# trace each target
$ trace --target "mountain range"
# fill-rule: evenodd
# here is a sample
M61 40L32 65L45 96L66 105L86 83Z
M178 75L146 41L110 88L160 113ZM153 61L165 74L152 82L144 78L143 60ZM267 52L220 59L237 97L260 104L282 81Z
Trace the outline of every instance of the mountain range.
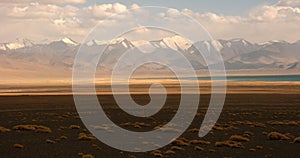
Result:
M263 43L252 43L244 39L218 40L202 41L198 41L194 43L182 37L175 35L176 36L167 37L159 40L149 41L142 40L138 41L130 41L125 38L118 38L108 42L104 41L91 40L85 43L81 44L69 38L65 38L56 41L35 43L27 39L18 39L14 42L0 43L0 72L13 72L26 71L30 72L50 70L57 71L71 71L76 53L80 47L90 54L89 57L91 61L100 50L104 50L104 53L99 63L100 67L109 69L126 50L138 48L138 52L143 53L148 53L154 51L178 51L185 55L196 70L206 69L208 64L220 64L221 61L210 61L206 64L200 52L205 53L209 56L213 52L217 52L221 54L226 70L238 70L242 71L247 70L264 71L268 70L277 71L286 71L291 70L296 71L300 70L300 41L292 43L284 41L271 41ZM176 61L175 57L169 55L164 57L168 61ZM162 69L162 67L157 66L153 66L152 70ZM125 66L128 64L133 64L124 62Z

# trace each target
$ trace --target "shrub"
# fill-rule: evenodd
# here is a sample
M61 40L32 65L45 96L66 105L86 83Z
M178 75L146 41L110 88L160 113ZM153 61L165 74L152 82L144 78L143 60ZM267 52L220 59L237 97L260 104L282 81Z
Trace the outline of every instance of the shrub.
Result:
M267 136L269 140L286 140L291 139L285 135L278 132L270 132Z

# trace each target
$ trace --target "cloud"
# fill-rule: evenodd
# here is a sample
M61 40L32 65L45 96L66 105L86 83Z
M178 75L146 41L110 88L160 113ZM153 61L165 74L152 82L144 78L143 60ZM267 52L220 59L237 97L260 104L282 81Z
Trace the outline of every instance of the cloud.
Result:
M284 6L299 7L300 5L300 0L279 0L279 2L275 5L280 6Z
M280 20L286 21L293 20L299 20L300 16L300 8L284 6L263 6L254 10L250 13L250 17L255 20L261 21Z
M126 12L127 10L127 6L123 5L119 3L116 3L112 4L105 4L89 6L82 9L82 13L80 13L84 16L87 16L91 18L102 19L104 19L117 14L119 13Z
M95 5L81 7L69 5L48 4L40 3L0 3L0 18L1 22L0 37L0 43L14 40L19 37L29 38L35 41L41 41L45 39L57 39L66 36L74 39L80 42L94 26L99 23L103 26L103 32L116 24L116 21L121 21L125 23L129 23L133 21L132 17L133 13L144 17L144 19L150 18L155 19L178 20L178 15L183 13L192 17L201 23L210 33L215 39L243 38L255 42L260 42L277 39L280 40L294 41L299 40L300 34L299 28L300 18L300 8L292 6L288 0L284 0L285 4L281 1L276 5L271 6L267 5L255 8L246 15L242 16L230 16L213 13L204 13L194 12L188 9L179 10L175 9L169 9L164 12L157 14L148 14L145 9L135 4L128 6L119 3ZM61 0L61 2L82 2L85 0ZM55 0L50 0L50 2L55 2ZM118 29L122 29L121 25ZM134 12L130 9L135 9ZM26 2L27 0L21 1Z
M72 4L70 3L77 4L84 3L87 1L85 0L35 0L34 3L47 4L68 4L66 3ZM26 4L30 3L33 3L33 1L31 0L1 0L0 4L1 3L17 3L15 4L28 3Z

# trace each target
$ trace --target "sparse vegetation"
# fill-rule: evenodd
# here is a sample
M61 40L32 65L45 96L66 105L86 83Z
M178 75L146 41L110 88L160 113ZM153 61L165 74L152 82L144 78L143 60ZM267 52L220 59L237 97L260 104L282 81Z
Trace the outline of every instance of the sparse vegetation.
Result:
M62 135L61 137L60 135L60 139L65 139L63 140L67 139L67 136Z
M278 132L270 132L267 136L269 140L289 140L290 138L283 134Z
M300 125L300 121L292 121L287 120L283 121L269 121L268 123L272 125L286 125L295 126L299 126Z
M14 144L13 147L16 148L20 148L20 149L25 147L21 144Z
M294 137L293 143L300 143L300 137L296 137L295 139Z
M254 152L257 150L253 148L250 148L249 151Z
M244 137L249 137L254 135L255 134L249 131L245 131L243 134Z
M90 154L84 154L83 153L82 158L94 158L94 156Z
M78 140L88 140L89 141L97 139L93 136L94 135L84 133L79 133L78 138Z
M190 129L186 132L194 133L198 133L199 131L199 129L195 128L191 129Z
M177 146L187 146L190 144L186 141L188 140L180 139L181 138L177 139L171 143Z
M236 141L240 141L249 142L250 140L251 139L238 135L232 135L229 139L229 140Z
M204 151L204 148L203 148L199 146L195 146L194 150L199 151Z
M128 123L123 123L119 125L124 127L133 126L135 128L149 127L152 125L141 122L137 122L133 123L127 122Z
M243 144L240 142L238 142L230 140L226 140L221 142L216 142L215 145L217 147L221 147L226 146L224 147L239 148L244 148Z
M52 133L52 130L48 127L40 125L17 125L12 128L15 130L22 130L29 131L33 131L37 133Z
M136 158L136 156L132 155L130 155L129 158Z
M11 129L8 129L4 127L0 126L0 133L3 133L11 131L9 130Z
M176 153L172 150L168 150L164 152L164 155L174 155Z
M177 146L173 146L172 145L171 150L184 150L184 148Z
M81 127L77 125L71 125L70 124L69 129L80 129Z
M162 152L159 150L155 150L150 153L155 157L163 157Z
M226 125L222 126L218 125L215 125L215 127L214 125L212 129L214 130L221 131L230 130L237 129L237 128L231 125Z
M197 144L210 145L211 143L212 142L201 140L190 140L189 143L192 144Z
M54 140L48 139L47 138L46 143L51 144L55 144L56 142Z

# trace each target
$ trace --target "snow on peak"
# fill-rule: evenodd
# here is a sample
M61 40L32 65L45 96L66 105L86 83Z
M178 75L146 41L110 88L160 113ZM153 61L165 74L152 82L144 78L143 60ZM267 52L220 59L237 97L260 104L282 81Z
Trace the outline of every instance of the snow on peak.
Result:
M5 44L0 44L0 50L7 50L7 48Z
M102 41L98 40L93 40L86 42L87 47L88 46L99 45L104 45L108 43L109 42L105 41L100 40Z
M9 43L5 45L10 49L17 49L25 47L24 46L24 44L22 43L15 42L13 43Z
M177 35L175 35L175 36L163 38L162 41L163 43L172 49L177 50L179 49L186 50L192 46L192 42L189 40L181 36Z
M216 50L219 52L223 49L223 45L217 40L212 40L211 43L212 45L215 49Z
M211 49L211 46L209 42L208 41L204 41L204 45L206 46L208 52L209 51L210 53Z
M152 44L148 41L144 40L139 40L135 41L130 42L136 47L137 47L145 45L150 45Z
M63 38L61 41L67 44L74 45L78 45L76 44L78 43L73 40L69 38Z
M241 43L244 45L242 46L247 46L251 43L245 40L240 38L235 38L237 39L233 39L229 41L237 43Z
M114 39L113 39L109 41L109 44L117 44L122 42L127 39L123 38L125 37L119 37Z
M264 46L262 45L266 46L278 43L288 43L286 41L282 40L271 40L271 41L260 43L257 44L262 46Z
M227 47L231 48L232 47L232 43L231 42L227 42L226 45Z
M157 45L156 45L154 41L154 43L144 40L140 40L136 41L132 41L131 43L132 43L134 47L136 47L141 51L145 53L150 53L154 51L157 47Z
M128 48L133 47L132 43L125 38L123 37L119 37L117 38L116 38L108 42L108 44L113 45L117 44L121 44L123 47Z
M0 50L10 50L22 48L27 47L32 47L34 45L33 42L27 39L25 39L17 38L15 41L7 43L1 43L0 46Z
M27 39L23 39L24 48L25 47L32 47L34 44L31 40Z

